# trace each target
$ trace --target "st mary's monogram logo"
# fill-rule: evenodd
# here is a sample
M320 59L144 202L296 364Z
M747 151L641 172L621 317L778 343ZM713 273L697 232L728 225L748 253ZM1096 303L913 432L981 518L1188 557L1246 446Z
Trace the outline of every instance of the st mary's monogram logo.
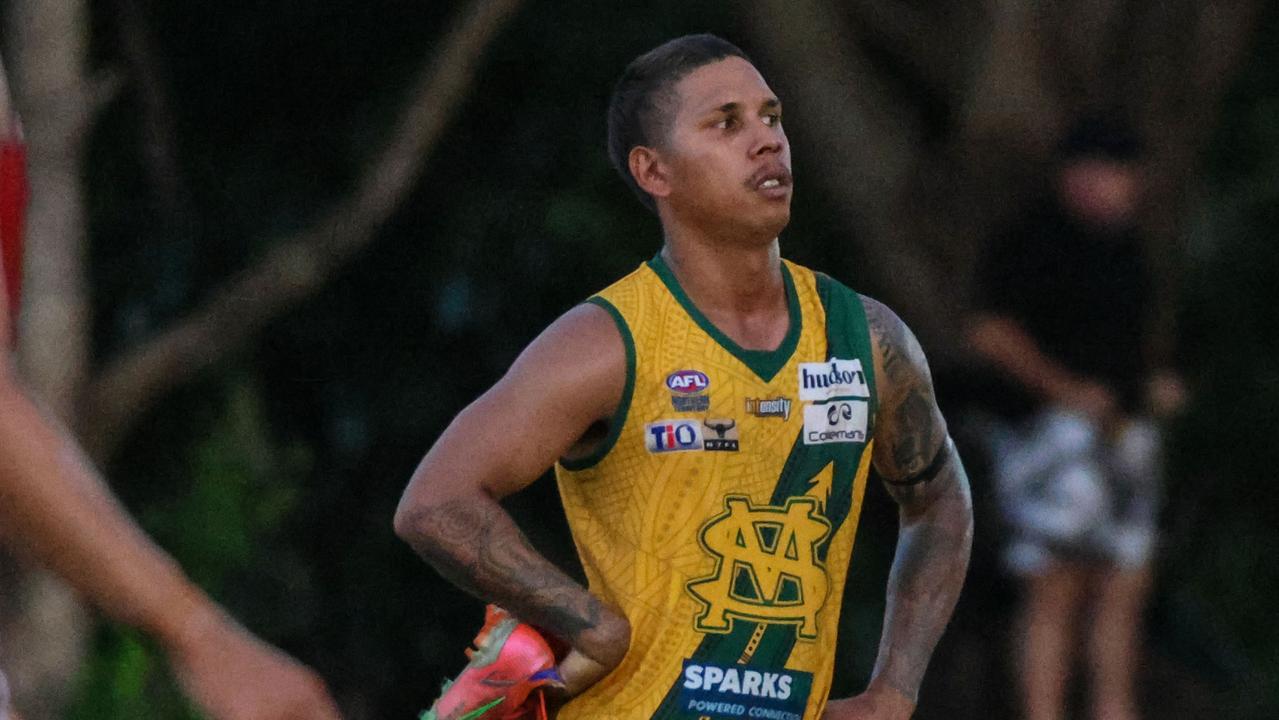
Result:
M717 560L714 571L706 577L689 582L685 589L705 607L694 623L697 630L710 633L728 633L731 629L730 616L756 622L797 624L799 638L809 640L817 638L816 615L825 602L828 591L828 579L823 564L816 558L816 548L831 531L831 524L820 514L818 501L810 496L789 498L784 506L754 506L747 496L731 495L725 498L725 511L705 524L698 535L701 546Z

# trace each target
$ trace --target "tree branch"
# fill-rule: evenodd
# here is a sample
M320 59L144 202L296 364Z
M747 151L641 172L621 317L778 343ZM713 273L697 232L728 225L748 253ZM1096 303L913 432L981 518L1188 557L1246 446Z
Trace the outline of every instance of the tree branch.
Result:
M422 172L428 155L468 94L484 49L520 6L522 0L475 0L443 41L436 56L422 69L409 94L410 100L384 149L367 166L353 194L307 229L279 240L260 260L211 293L205 303L157 337L111 362L92 382L86 395L83 438L88 448L98 459L108 458L142 412L161 395L241 348L264 325L318 290L332 274L370 242L378 228L403 201Z
M170 234L192 230L191 200L182 179L178 158L174 115L164 88L165 84L145 13L138 0L117 0L113 5L116 11L122 48L138 98L143 164L154 208L159 217L161 227Z
M980 5L960 0L936 0L926 3L904 3L899 0L863 0L856 3L845 3L842 11L851 17L854 33L877 46L880 52L887 53L914 84L949 101L956 101L962 98L971 68L971 52L976 44L970 41L989 20Z

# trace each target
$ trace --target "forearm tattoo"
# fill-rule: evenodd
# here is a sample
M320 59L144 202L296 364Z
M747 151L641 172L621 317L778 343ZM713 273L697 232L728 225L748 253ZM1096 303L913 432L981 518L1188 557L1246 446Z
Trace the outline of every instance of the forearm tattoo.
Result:
M412 543L414 549L446 578L462 589L482 599L498 603L521 619L543 627L576 645L584 633L597 627L607 610L600 601L538 553L500 505L491 499L454 499L420 509L414 514L413 525L418 530Z

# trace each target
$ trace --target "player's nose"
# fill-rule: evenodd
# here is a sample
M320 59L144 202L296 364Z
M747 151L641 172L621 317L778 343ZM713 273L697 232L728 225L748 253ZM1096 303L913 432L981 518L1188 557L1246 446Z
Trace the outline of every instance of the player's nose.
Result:
M760 123L753 132L751 156L756 157L763 154L780 154L785 147L787 141L785 135L781 128Z

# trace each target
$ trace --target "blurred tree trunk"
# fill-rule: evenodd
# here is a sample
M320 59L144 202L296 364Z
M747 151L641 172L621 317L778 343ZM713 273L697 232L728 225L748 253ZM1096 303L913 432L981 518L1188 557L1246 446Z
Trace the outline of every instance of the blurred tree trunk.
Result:
M12 92L23 117L27 146L30 196L26 219L24 297L19 328L19 366L30 388L50 412L66 422L74 417L79 392L88 373L90 314L83 264L85 253L84 207L80 179L84 139L97 101L83 72L88 35L86 6L79 2L51 0L16 0L9 6L8 27L22 29L6 36ZM17 563L4 579L7 612L0 620L4 666L9 670L15 699L31 720L55 718L75 676L66 669L77 667L87 638L88 617L68 588L54 575Z
M868 291L881 295L913 326L937 363L962 360L961 328L971 289L971 267L993 229L1008 221L1046 178L1059 137L1084 113L1117 109L1130 115L1147 139L1148 212L1143 222L1165 309L1173 306L1179 221L1184 214L1195 163L1204 147L1226 84L1250 44L1261 0L1236 0L1231 2L1103 0L1038 3L1027 0L991 0L982 4L952 0L922 3L755 0L747 25L763 51L782 97L795 111L787 120L800 145L798 154L814 168L797 167L799 180L811 179L844 217L849 247L867 261ZM1167 353L1170 331L1165 317L1151 342Z
M81 178L85 135L115 83L87 78L85 51L89 35L85 3L74 0L15 0L8 8L6 44L14 94L26 128L31 198L27 217L23 315L20 327L20 366L32 393L79 435L97 460L105 461L144 411L165 393L245 346L262 326L319 290L328 278L363 249L410 192L439 138L469 93L485 48L521 6L523 0L474 0L444 36L407 91L406 104L384 148L370 158L354 192L306 230L275 241L262 258L210 294L206 301L168 330L106 362L95 375L90 364L91 303L85 280L86 230ZM68 698L91 624L74 595L57 579L15 560L0 570L0 661L10 674L16 703L28 720L54 720ZM177 174L172 132L139 5L123 0L123 23L125 52L145 107L147 166L164 228L182 228L186 202Z

